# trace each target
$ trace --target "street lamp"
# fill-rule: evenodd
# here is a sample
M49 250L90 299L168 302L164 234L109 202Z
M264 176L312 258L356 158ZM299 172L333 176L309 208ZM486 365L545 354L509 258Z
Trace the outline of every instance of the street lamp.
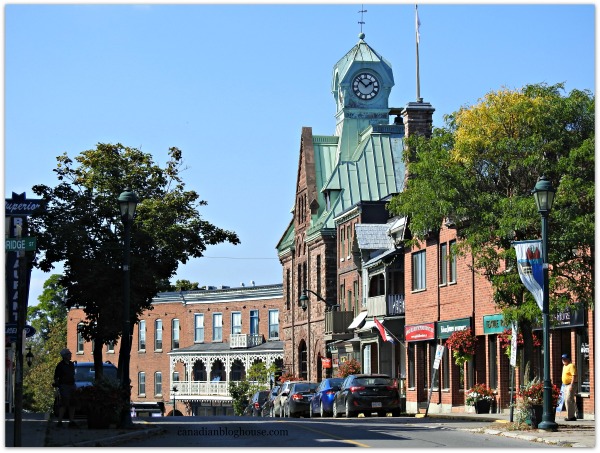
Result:
M31 368L32 364L34 356L31 351L31 347L27 347L28 352L26 355L26 356L27 365Z
M121 387L126 397L126 406L122 413L121 426L124 428L132 426L130 406L131 402L131 390L129 374L130 356L130 249L131 227L138 202L136 194L127 187L124 192L119 196L118 201L120 206L121 216L125 228L124 235L123 276L123 326L121 340L121 353L123 357L121 361Z
M316 296L318 300L323 302L327 305L326 311L329 311L338 306L329 302L315 292L309 289L303 289L302 294L299 299L300 304L301 302L301 307L303 311L306 311L308 307L307 303L309 300L309 298L306 293L308 292Z
M532 192L534 196L538 210L542 218L542 249L543 271L543 304L542 308L543 324L544 378L543 383L544 387L543 394L543 410L542 421L537 428L549 431L557 431L558 427L552 415L552 384L550 378L550 352L549 329L549 293L548 270L548 216L553 204L555 193L556 192L551 183L545 176L541 176Z
M172 416L175 416L176 404L176 395L175 395L178 390L178 388L174 385L171 390L173 393L173 407Z

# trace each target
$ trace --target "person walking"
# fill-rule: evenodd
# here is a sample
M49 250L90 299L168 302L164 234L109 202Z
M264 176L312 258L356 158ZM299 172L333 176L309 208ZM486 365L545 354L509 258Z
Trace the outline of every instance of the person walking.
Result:
M69 428L75 428L77 426L74 420L75 410L75 393L76 389L75 380L75 366L71 359L72 354L70 350L65 348L59 352L63 360L56 365L54 376L54 382L53 386L58 388L59 392L59 409L57 426L62 427L62 422L66 410L68 410L69 422Z
M566 421L576 421L575 410L576 406L575 399L576 370L573 363L571 362L569 354L564 353L562 356L563 369L562 370L562 383L564 384L565 392L564 397L567 413Z

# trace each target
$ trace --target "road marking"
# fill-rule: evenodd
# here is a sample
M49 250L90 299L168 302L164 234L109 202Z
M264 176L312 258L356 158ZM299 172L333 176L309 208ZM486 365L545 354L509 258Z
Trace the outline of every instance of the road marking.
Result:
M295 424L293 425L298 426L310 431L312 431L324 435L328 436L341 441L347 443L355 445L359 447L367 448L371 448L370 446L357 441L346 439L342 437L323 431L314 428L310 428L302 424ZM280 420L279 423L284 423L288 424L291 422Z

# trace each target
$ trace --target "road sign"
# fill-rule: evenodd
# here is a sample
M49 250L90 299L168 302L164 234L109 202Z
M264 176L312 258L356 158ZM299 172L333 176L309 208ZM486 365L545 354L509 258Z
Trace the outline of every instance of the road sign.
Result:
M17 327L16 323L6 323L5 326L5 334L13 340L17 339L16 338L17 332ZM23 327L26 333L26 337L30 337L34 335L36 333L36 329L31 326L27 325Z
M444 352L445 347L442 345L437 345L434 363L433 367L436 371L438 369Z
M518 336L518 329L517 325L514 321L512 324L511 341L511 348L510 365L514 367L516 366L517 358L517 354L518 342L517 344Z
M10 252L15 251L36 251L36 237L25 237L23 238L9 238L5 240L5 250Z

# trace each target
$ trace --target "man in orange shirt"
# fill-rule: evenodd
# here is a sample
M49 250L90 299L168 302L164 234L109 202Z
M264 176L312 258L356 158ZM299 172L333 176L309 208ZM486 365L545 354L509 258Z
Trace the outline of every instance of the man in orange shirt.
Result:
M575 398L576 370L573 363L571 362L569 354L562 354L562 361L563 365L562 374L562 382L565 386L565 392L564 397L567 413L567 417L564 421L576 421L575 410L576 405Z

